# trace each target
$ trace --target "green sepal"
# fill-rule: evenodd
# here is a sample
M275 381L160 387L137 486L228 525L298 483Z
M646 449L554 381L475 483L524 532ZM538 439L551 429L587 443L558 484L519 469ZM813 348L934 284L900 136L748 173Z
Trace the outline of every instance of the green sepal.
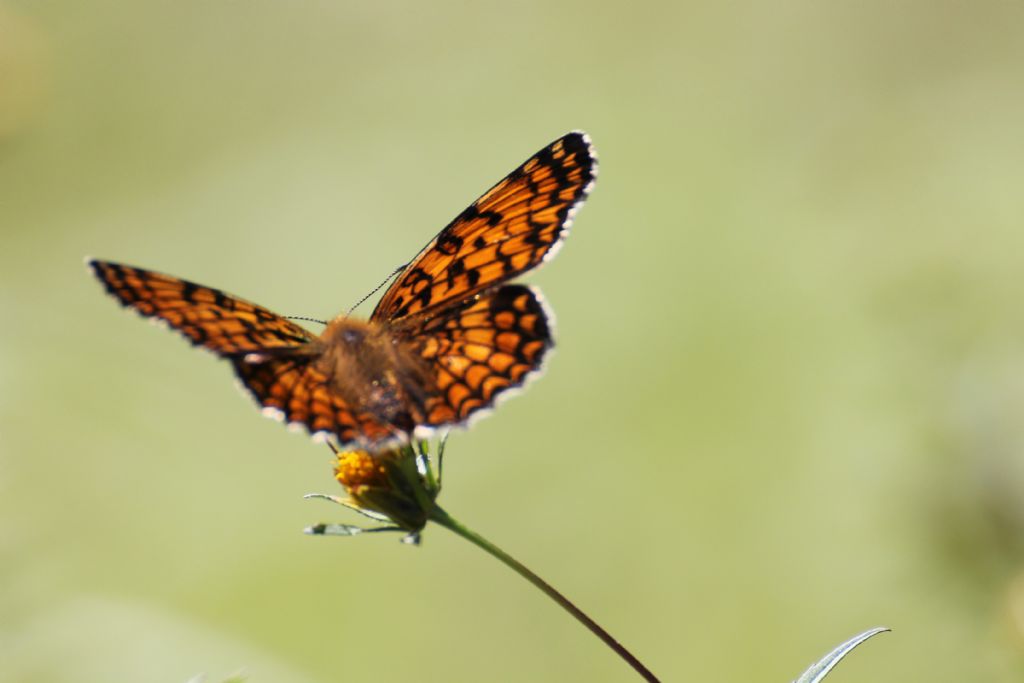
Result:
M304 533L311 535L340 536L354 536L366 533L398 531L406 531L400 527L395 526L366 528L353 525L328 523L320 523L304 529Z

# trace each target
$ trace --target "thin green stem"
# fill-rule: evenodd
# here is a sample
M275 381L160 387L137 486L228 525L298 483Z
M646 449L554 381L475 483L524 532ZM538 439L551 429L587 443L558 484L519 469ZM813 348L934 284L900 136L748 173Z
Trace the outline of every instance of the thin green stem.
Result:
M649 683L659 683L658 679L641 662L599 625L553 587L515 559L502 550L451 517L442 509L434 505L429 518L477 546L503 563L543 592L585 626L623 659Z

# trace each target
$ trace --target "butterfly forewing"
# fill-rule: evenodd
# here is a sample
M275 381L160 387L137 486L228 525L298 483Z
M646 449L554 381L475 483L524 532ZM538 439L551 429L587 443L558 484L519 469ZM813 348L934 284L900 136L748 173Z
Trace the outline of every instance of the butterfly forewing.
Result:
M156 272L121 264L91 259L89 266L111 295L143 316L161 320L188 338L192 343L226 356L284 347L299 347L314 338L303 328L261 307L215 289Z
M596 162L588 137L581 132L572 132L553 142L521 165L465 210L432 240L405 269L384 295L371 316L371 320L395 320L416 314L429 314L446 305L459 303L535 267L551 255L564 236L574 211L591 187L596 171Z

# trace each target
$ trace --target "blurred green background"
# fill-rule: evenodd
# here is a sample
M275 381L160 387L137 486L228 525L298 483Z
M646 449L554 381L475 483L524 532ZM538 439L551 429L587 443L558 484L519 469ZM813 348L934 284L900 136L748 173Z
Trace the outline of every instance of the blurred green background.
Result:
M306 523L358 520L340 508L300 498L307 491L337 492L328 451L262 417L233 386L229 366L118 309L81 266L85 254L137 264L226 289L285 314L330 317L357 301L486 188L551 139L575 127L591 133L601 159L601 178L559 258L532 276L558 314L558 349L543 380L449 443L442 503L451 513L510 551L578 602L666 681L786 682L838 641L875 624L894 627L839 667L830 681L1024 681L1024 132L1024 6L1013 2L449 3L250 0L0 2L0 682L182 681L204 671L214 682L243 669L251 682L402 681L639 681L591 635L517 577L443 528L429 528L418 550L391 536L331 539L302 536Z

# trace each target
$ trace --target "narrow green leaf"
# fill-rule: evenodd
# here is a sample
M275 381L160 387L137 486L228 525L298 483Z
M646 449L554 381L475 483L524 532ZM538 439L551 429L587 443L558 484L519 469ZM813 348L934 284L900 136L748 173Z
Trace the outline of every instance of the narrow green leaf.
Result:
M795 683L820 683L831 670L850 652L859 645L875 635L891 630L885 627L876 627L860 634L846 641L837 647L815 664L810 667Z

